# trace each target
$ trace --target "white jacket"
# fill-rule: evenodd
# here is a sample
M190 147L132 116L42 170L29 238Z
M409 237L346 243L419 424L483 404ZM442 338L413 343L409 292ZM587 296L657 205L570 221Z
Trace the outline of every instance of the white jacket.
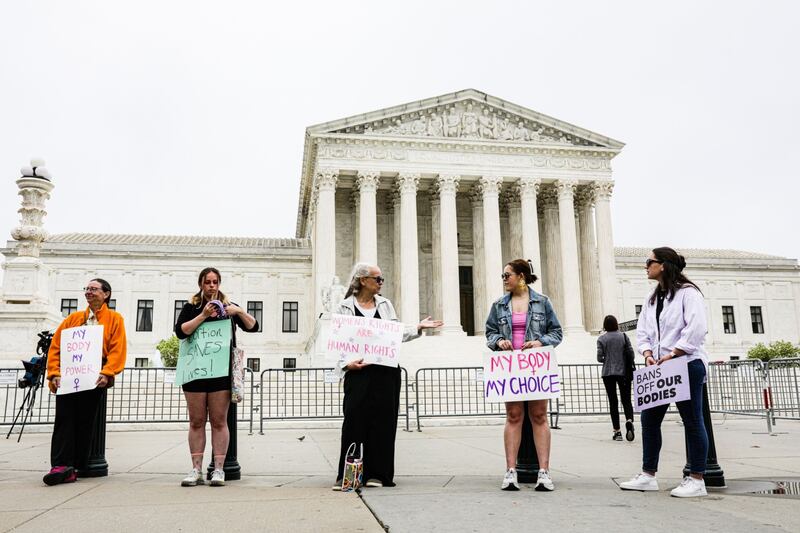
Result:
M701 359L707 367L708 359L704 346L707 330L707 321L703 296L695 287L688 285L676 291L672 298L665 298L660 318L660 337L656 317L657 300L650 304L650 294L645 300L638 320L636 336L639 354L651 349L656 360L677 348L686 352L687 361Z

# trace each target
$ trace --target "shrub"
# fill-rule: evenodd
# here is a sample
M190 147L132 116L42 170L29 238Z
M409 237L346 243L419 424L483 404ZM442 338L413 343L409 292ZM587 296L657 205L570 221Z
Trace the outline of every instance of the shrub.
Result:
M157 351L161 354L162 362L165 367L175 367L177 363L179 351L179 340L174 334L170 338L159 341L156 347Z
M788 341L774 341L767 346L762 343L758 343L748 351L748 359L758 359L765 362L773 359L784 358L800 357L800 348Z

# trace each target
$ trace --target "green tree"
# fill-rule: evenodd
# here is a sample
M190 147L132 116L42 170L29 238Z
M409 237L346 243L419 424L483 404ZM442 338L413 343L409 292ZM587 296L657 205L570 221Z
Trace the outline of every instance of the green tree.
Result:
M179 351L179 340L174 334L170 338L161 340L157 345L156 348L161 355L162 361L165 367L175 367L177 363Z
M774 341L767 346L762 343L758 343L748 351L748 358L753 359L758 359L765 362L773 359L784 358L800 357L800 348L788 341Z

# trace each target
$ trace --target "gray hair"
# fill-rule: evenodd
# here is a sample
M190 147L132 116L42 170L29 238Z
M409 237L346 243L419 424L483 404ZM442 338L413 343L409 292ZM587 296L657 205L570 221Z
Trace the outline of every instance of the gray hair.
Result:
M375 266L361 262L356 264L353 268L348 288L345 297L346 298L350 297L351 295L358 294L362 286L361 282L361 278L370 276L370 270Z

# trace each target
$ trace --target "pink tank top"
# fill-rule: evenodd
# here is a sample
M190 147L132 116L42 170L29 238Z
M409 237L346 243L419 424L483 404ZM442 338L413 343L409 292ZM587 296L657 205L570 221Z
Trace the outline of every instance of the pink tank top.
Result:
M521 349L525 341L527 312L512 312L512 345L515 350Z

